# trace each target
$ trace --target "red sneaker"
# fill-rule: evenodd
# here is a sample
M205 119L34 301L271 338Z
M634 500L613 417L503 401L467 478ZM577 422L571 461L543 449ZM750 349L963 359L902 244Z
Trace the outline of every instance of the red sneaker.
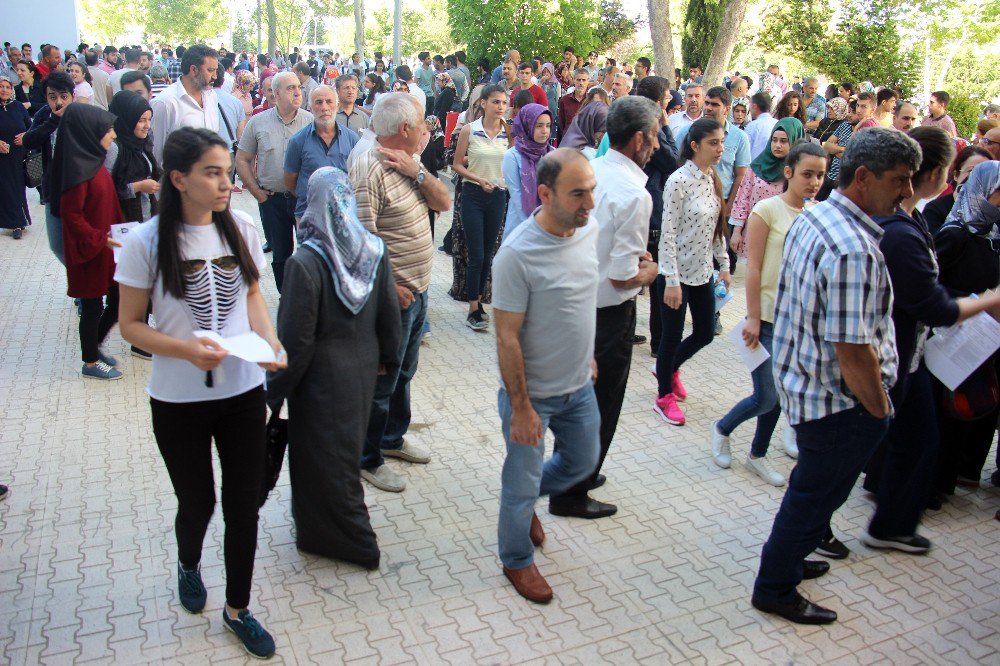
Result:
M685 416L677 403L675 395L671 393L656 399L654 409L666 422L672 425L683 426L685 423Z
M687 392L680 378L680 374L679 370L676 370L673 375L671 385L673 394L676 398L677 402L684 402L687 396Z

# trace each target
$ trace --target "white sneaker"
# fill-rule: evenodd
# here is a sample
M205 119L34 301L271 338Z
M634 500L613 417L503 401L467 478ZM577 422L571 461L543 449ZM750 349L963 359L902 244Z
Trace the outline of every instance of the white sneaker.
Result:
M754 459L748 454L745 464L752 471L765 482L777 487L785 485L786 481L783 475L776 471L770 462L766 457L762 457Z
M718 430L717 422L712 426L711 443L712 454L716 465L722 468L730 468L731 462L730 437L723 434Z
M796 441L794 429L790 425L786 425L783 438L783 450L791 459L798 459L799 452Z

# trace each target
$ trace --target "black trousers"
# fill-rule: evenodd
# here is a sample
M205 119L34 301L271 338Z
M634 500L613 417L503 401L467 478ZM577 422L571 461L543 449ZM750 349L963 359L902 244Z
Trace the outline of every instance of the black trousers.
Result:
M263 203L258 203L262 224L266 232L266 237L272 248L272 268L277 289L280 293L282 288L284 264L294 251L296 225L294 213L295 205L295 199L280 193L268 197Z
M650 348L654 353L658 351L662 328L662 317L660 309L662 305L662 292L658 298L654 286L650 285L647 291L650 302L649 318ZM646 249L652 254L652 261L658 263L658 249L660 230L650 230L650 238Z
M103 298L81 298L81 315L79 321L79 336L81 345L82 359L84 363L96 363L100 358L99 353L99 347L118 320L119 308L119 290L117 284L113 284L108 293L106 306Z
M224 556L226 575L226 602L235 609L246 608L249 604L258 527L258 494L264 470L265 438L265 392L261 386L245 393L226 399L187 403L173 403L150 399L154 434L178 500L175 528L180 563L187 569L200 563L203 541L216 504L211 447L214 438L222 473L222 506L225 525Z
M672 392L672 379L674 372L699 351L714 340L714 319L715 311L714 278L704 284L696 286L681 284L682 294L682 302L677 310L661 304L662 330L656 365L658 384L658 398ZM665 278L660 274L653 284L653 290L662 304L665 290ZM692 320L692 333L682 340L686 313L688 306L691 310Z
M600 434L600 453L597 466L593 473L561 495L550 497L550 502L569 501L585 497L595 481L602 467L615 433L624 399L631 362L636 323L636 304L634 298L621 304L597 309L597 316L594 357L598 368L597 380L594 387L601 419Z

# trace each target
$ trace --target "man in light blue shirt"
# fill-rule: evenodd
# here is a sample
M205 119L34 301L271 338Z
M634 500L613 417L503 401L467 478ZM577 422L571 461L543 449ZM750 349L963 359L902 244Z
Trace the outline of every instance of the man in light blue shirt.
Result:
M749 139L745 133L727 120L732 100L731 94L726 88L720 86L709 89L706 94L702 116L716 120L722 124L725 132L724 151L722 160L714 167L722 182L727 217L729 207L739 188L745 173L751 162ZM679 150L683 145L691 125L686 125L677 131L677 143Z

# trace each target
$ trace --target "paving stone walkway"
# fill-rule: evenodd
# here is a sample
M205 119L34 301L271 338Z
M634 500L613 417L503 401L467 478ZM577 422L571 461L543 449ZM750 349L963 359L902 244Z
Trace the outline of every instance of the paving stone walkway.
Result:
M748 600L761 549L783 492L758 480L742 465L753 426L743 426L734 435L734 468L720 471L709 456L708 426L749 390L749 376L722 337L685 366L687 427L667 427L651 409L655 387L648 347L637 348L617 437L605 468L609 481L594 496L619 505L616 517L594 521L554 518L538 507L548 538L536 561L556 592L554 602L542 608L520 599L502 576L496 552L496 521L503 446L496 409L497 378L493 334L475 334L464 326L464 305L450 300L451 259L437 253L430 296L433 333L424 346L413 390L414 421L410 437L435 453L426 467L391 461L409 484L402 495L367 489L367 499L382 551L382 568L374 573L296 551L287 474L262 511L252 605L278 644L273 663L442 664L672 663L939 664L1000 664L1000 524L991 518L1000 505L999 489L959 490L943 510L928 515L923 531L935 548L923 557L873 552L856 539L872 511L872 500L858 488L834 518L834 528L853 552L826 577L802 585L808 597L839 612L840 622L825 628L797 627L753 611ZM175 590L174 497L152 436L145 385L150 365L130 356L115 329L106 350L121 359L126 378L106 385L81 379L76 314L65 292L65 274L47 248L42 209L31 192L34 224L20 242L0 234L0 481L11 486L11 496L0 505L0 664L120 663L238 663L250 661L218 617L224 602L221 511L217 511L206 541L202 568L210 596L204 615L190 615L181 610ZM722 316L728 330L743 316L742 287ZM273 313L278 302L269 268L261 280ZM780 472L788 475L794 462L778 450L770 454ZM258 216L250 194L239 194L233 204ZM640 329L646 329L648 307L640 305ZM438 243L450 217L438 224Z

